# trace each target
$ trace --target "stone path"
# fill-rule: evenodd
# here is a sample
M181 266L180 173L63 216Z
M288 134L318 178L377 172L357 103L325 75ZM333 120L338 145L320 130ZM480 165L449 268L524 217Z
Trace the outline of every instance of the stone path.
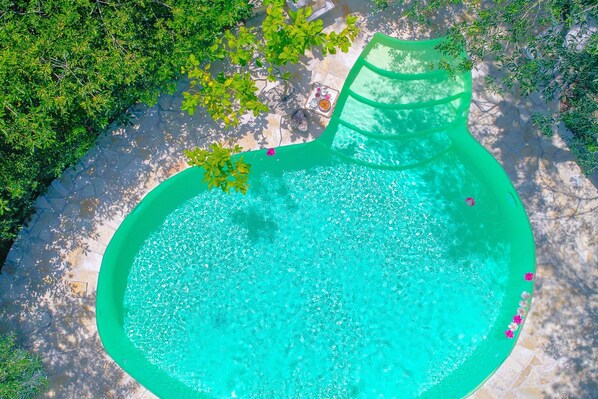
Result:
M98 337L94 314L97 278L103 253L116 228L140 199L159 183L186 167L182 150L197 145L205 145L225 136L201 111L191 118L180 111L181 91L176 96L162 96L158 105L150 108L142 106L132 108L132 125L116 127L100 136L95 147L77 164L64 173L36 202L36 211L13 246L0 276L0 331L17 330L23 344L41 356L49 374L50 386L44 397L69 398L149 398L154 397L122 371L105 353ZM501 163L511 178L525 205L534 229L538 263L535 295L529 317L516 347L507 361L472 397L477 398L596 398L598 345L596 341L598 262L598 192L595 185L581 173L559 135L544 138L532 126L529 115L546 107L539 101L512 96L498 97L485 92L482 80L492 66L488 64L474 73L474 96L469 123L471 132ZM361 15L362 33L349 53L322 58L311 56L292 78L303 91L296 94L286 109L293 109L303 102L311 81L340 89L351 66L373 33L378 30L402 38L426 38L430 32L412 30L393 9L371 15L369 2L357 0L337 1L337 7L324 18L325 26L338 26L349 12ZM311 140L320 134L328 120L312 117L308 133L295 133L287 129L288 121L280 112L263 116L226 135L236 138L246 150ZM445 24L439 19L436 29L440 32Z

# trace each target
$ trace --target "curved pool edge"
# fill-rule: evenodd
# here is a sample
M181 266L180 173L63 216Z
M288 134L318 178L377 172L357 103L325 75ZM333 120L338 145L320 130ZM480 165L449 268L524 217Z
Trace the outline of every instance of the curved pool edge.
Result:
M168 179L148 193L125 219L116 232L104 254L98 280L96 318L100 338L106 350L119 366L152 392L161 397L192 398L208 398L178 381L148 362L140 351L133 347L123 329L124 308L123 301L131 261L147 235L131 233L141 230L151 231L163 218L180 204L206 188L201 182L202 174L199 168L189 168ZM497 323L491 330L492 339L501 344L499 348L487 348L482 345L474 352L492 350L496 352L496 361L485 365L481 373L486 375L479 383L480 366L473 363L473 356L443 379L442 383L431 387L419 397L429 398L443 397L443 386L452 384L473 387L464 389L463 397L471 395L492 377L513 351L525 324L526 318L512 340L506 339L504 332L507 328L506 320L515 314L521 291L525 289L533 295L533 284L522 279L525 272L535 272L535 246L530 223L522 203L503 168L489 152L471 136L466 127L462 126L452 132L451 137L460 151L456 151L469 170L479 174L482 181L493 183L489 186L496 194L496 198L502 198L499 205L508 217L506 224L510 226L510 240L513 244L512 266L506 294ZM339 113L335 112L328 127L319 139L312 142L279 147L277 157L267 158L264 151L254 151L244 156L261 161L253 165L252 172L258 172L261 167L271 171L281 170L281 158L294 156L309 148L309 151L327 151L328 141L332 139L338 120ZM338 107L342 109L343 93L356 73L353 67L340 95ZM390 43L402 41L377 34L366 48L370 48L377 37ZM465 81L471 94L471 79ZM438 43L437 38L427 43Z
M497 323L491 332L497 342L502 343L500 349L494 349L496 361L492 364L485 364L483 373L488 373L480 382L475 383L470 381L478 379L471 376L480 372L479 365L474 364L475 355L471 356L460 366L439 384L422 394L421 398L436 398L443 397L443 384L463 384L469 381L471 388L464 392L462 398L471 396L493 377L511 355L517 344L529 315L523 318L523 322L515 333L515 337L511 340L505 336L508 324L517 313L522 291L530 293L529 303L530 307L534 292L535 279L531 282L525 280L524 275L528 272L536 273L535 243L530 222L522 202L504 169L488 150L479 143L468 131L466 135L460 135L456 138L458 147L467 147L467 151L460 153L460 160L468 165L468 170L473 170L480 174L482 181L490 181L494 184L490 186L497 195L497 198L503 198L500 206L509 217L506 223L510 228L513 251L511 258L511 271L507 285L507 289L500 313L497 319ZM483 346L479 346L475 352L489 350ZM518 266L513 271L513 265Z
M160 397L193 398L211 398L206 395L202 395L163 372L147 361L142 354L130 342L123 329L123 297L128 273L131 262L126 258L134 256L146 235L140 236L138 242L131 242L129 238L136 235L130 233L134 230L139 231L139 224L150 225L162 221L161 214L167 214L183 202L205 189L204 185L200 184L202 173L199 168L188 168L170 178L149 192L119 227L105 253L98 281L97 320L99 335L108 353L115 361L121 367L141 384ZM306 151L326 151L326 148L313 142L282 147L277 150L277 157L269 158L265 156L265 150L249 153L251 158L267 160L269 165L262 170L277 170L281 163L281 158L291 159ZM497 190L501 191L506 188L515 192L505 172L495 159L471 137L468 138L477 145L476 156L468 162L477 162L477 157L485 159L484 164L478 163L479 172L485 175L489 172L502 182ZM445 380L449 385L453 379L466 386L466 382L472 374L470 367L474 367L475 374L479 375L479 364L470 364L466 361L438 385L432 387L419 397L424 398L432 398L443 397L442 392ZM503 336L506 326L493 328L492 333L508 347L508 351L500 350L500 359L484 379L461 397L467 397L479 389L500 367L508 357L514 348L525 323L525 321L512 341ZM514 312L513 306L518 302L522 287L533 294L533 287L523 279L523 273L511 275L508 287L513 287L511 299L505 299L499 320ZM519 201L512 216L520 221L519 236L514 241L533 245L533 239L527 218L521 219L526 213L522 205ZM157 217L152 222L143 216L149 212ZM504 207L512 207L505 198ZM483 346L477 350L487 350ZM528 227L530 235L525 234ZM124 264L129 267L117 267ZM109 291L113 295L104 295Z
M124 220L116 231L104 253L98 279L96 305L96 322L100 339L108 355L125 371L144 387L159 397L174 398L212 399L210 396L197 392L151 364L138 349L134 347L124 331L124 317L125 311L123 301L129 273L133 258L151 230L155 227L180 204L208 188L203 182L203 171L197 167L190 167L165 180L146 194ZM268 157L265 150L238 154L237 157L242 156L252 165L252 173L259 173L266 170L270 173L286 169L287 163L297 159L307 149L312 152L326 151L313 141L281 147L277 149L277 157ZM136 234L142 230L147 234Z
M524 281L524 273L536 271L535 243L530 222L522 202L506 171L487 149L472 136L467 126L472 96L472 76L470 71L462 74L465 95L460 108L455 111L458 120L448 133L455 146L455 152L468 169L478 175L480 181L493 183L486 185L495 193L495 197L503 200L498 204L508 218L506 224L510 227L511 241L514 250L511 257L511 272L507 286L507 291L498 320L504 321L511 320L516 313L522 290L530 293L529 305L533 296L534 282ZM442 388L446 382L449 386L456 379L461 384L470 379L478 380L468 384L474 387L463 392L463 397L471 396L489 379L493 376L514 350L527 318L526 316L512 340L504 336L509 322L501 324L492 329L497 341L503 343L501 353L497 355L497 361L490 365L486 364L484 372L486 376L481 380L470 376L480 373L478 367L472 367L472 356L443 380L443 384L437 384L421 395L422 399L444 397ZM430 50L442 42L443 37L417 41L404 40L376 33L366 46L349 72L338 99L337 108L342 110L350 95L350 88L364 66L368 67L365 57L379 45L400 49L419 50ZM335 111L328 126L317 141L325 146L331 146L340 123L341 112ZM410 79L405 75L399 79ZM481 347L475 352L486 349ZM411 78L419 79L419 76Z
M197 168L189 168L168 179L150 191L130 213L117 229L104 254L98 279L96 306L96 321L100 338L107 352L118 365L141 384L159 397L166 397L175 394L182 398L189 398L198 397L197 393L148 362L140 351L136 349L127 337L123 328L123 320L124 316L123 301L131 260L142 241L142 236L130 233L139 229L139 224L143 225L152 221L140 217L142 208L150 211L155 209L159 214L166 210L172 210L176 203L171 202L169 207L164 207L163 194L168 191L181 179L191 178L198 183L201 181L201 174ZM179 204L183 199L178 196L173 196L169 194L166 198L177 200ZM131 237L139 238L138 242L131 242Z

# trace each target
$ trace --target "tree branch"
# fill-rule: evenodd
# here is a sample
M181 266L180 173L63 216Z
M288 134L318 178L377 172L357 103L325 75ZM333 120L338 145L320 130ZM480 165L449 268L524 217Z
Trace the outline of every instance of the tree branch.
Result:
M121 52L125 54L128 53L118 42L114 35L112 33L107 27L104 20L102 13L100 2L99 0L96 0L96 2L100 18L100 19L105 30L111 37L113 41L117 48L119 48Z

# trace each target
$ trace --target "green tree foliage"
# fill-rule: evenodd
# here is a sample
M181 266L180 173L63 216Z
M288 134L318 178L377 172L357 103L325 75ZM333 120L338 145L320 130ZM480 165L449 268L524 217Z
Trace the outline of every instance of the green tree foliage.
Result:
M221 72L215 75L211 73L211 63L202 63L194 56L190 56L185 70L190 80L191 89L184 94L183 109L192 115L199 106L204 107L214 120L221 120L226 127L234 126L239 123L239 117L247 112L252 112L255 116L268 110L267 106L258 100L255 77L273 81L280 80L287 81L291 74L283 69L286 65L298 63L300 59L308 50L321 49L323 55L335 53L339 50L346 52L357 35L356 18L350 15L347 19L347 27L339 32L324 33L322 20L306 21L313 11L309 7L300 9L296 12L287 11L284 6L284 0L265 0L266 16L260 28L249 28L242 26L234 31L226 31L223 36L218 38L210 49L211 61L222 61L229 68L229 72Z
M190 166L196 166L203 167L204 171L204 182L208 184L208 189L219 188L228 194L233 190L245 194L249 186L248 180L250 169L250 165L245 162L242 156L235 159L232 158L233 155L242 151L240 146L236 145L231 148L225 146L220 143L214 143L206 150L199 148L184 151Z
M24 399L33 398L47 386L47 379L43 369L41 361L26 351L17 347L15 343L15 335L0 335L0 398L13 399Z
M391 0L371 0L373 1L375 10L382 10L388 7L389 5L389 1Z
M192 51L202 60L221 32L251 14L251 7L246 0L44 0L0 0L0 260L30 209L32 201L42 192L50 181L84 154L93 144L98 132L106 128L110 122L123 116L126 109L137 101L153 103L161 91L173 91L182 66Z
M468 56L457 66L455 70L467 70L483 60L494 60L500 71L496 78L487 77L487 84L498 93L517 90L524 95L538 93L548 101L557 98L563 105L559 113L533 116L542 132L552 132L554 123L561 121L573 132L574 138L568 144L578 156L579 164L587 174L598 171L596 160L598 145L598 33L595 29L598 18L598 7L595 0L510 0L490 1L468 0L414 0L404 14L416 22L430 24L441 9L451 10L462 19L450 27L447 39L439 48L453 56L459 56L465 48ZM454 67L445 65L449 70Z

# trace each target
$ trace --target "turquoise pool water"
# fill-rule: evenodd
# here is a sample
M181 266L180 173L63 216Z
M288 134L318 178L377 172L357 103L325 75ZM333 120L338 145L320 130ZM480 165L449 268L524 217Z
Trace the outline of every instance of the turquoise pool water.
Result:
M252 166L248 195L226 195L202 186L202 169L191 168L171 177L152 190L124 220L105 251L99 277L96 312L99 333L106 350L123 369L159 397L176 399L267 398L413 398L428 399L465 397L482 384L506 359L522 329L512 325L515 316L527 314L519 301L533 291L533 283L523 277L535 271L534 240L525 210L504 170L467 132L467 114L471 98L471 73L454 76L430 66L446 57L434 49L442 40L407 42L376 34L364 49L348 75L327 128L316 141L277 148L273 158L263 149L242 154ZM466 204L469 197L476 199L474 207Z
M411 398L422 394L456 370L484 342L497 321L506 291L511 252L504 223L490 191L450 153L429 165L402 171L390 171L331 160L323 164L302 169L252 174L252 187L246 196L203 191L171 212L143 243L131 265L124 297L124 332L133 345L141 351L149 362L186 385L213 398ZM475 207L467 206L466 197L475 197Z

